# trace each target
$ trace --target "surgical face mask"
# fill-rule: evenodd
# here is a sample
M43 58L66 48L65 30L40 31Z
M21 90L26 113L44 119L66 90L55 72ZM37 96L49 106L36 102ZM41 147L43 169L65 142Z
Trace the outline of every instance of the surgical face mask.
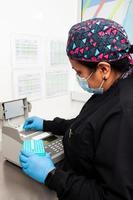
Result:
M88 81L91 77L93 75L93 71L87 78L84 78L80 77L77 73L76 76L77 80L81 88L86 91L90 93L101 94L103 93L103 89L102 86L105 80L103 80L100 86L98 87L100 88L93 88L89 86Z

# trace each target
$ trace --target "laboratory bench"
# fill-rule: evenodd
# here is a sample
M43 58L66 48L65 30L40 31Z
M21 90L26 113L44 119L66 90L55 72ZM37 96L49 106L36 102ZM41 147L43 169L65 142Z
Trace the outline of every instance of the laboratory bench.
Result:
M2 157L1 150L1 141L0 143L0 200L58 200L58 199L55 192L48 189L48 188L41 184L35 181L29 177L25 175L19 167L7 161Z

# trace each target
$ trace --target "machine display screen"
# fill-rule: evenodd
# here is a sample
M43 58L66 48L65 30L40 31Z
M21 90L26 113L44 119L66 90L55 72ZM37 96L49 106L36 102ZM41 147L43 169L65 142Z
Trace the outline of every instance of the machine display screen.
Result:
M23 100L17 100L10 102L6 102L3 104L5 112L5 119L9 119L14 118L19 116L23 116L24 114L24 109Z
M53 135L50 136L44 139L44 141L45 145L46 145L53 141L57 139L57 137Z

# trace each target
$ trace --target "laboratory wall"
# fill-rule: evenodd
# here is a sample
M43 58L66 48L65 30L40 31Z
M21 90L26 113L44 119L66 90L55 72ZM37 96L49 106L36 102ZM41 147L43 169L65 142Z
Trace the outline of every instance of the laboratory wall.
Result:
M72 25L78 22L78 14L79 0L56 0L52 1L42 0L5 0L0 2L0 101L6 101L14 98L14 87L17 85L14 85L13 78L14 68L12 59L13 55L12 39L16 34L25 35L41 37L41 43L43 47L42 66L42 80L45 75L48 66L47 59L48 55L47 48L47 38L52 40L60 39L67 40L68 32ZM65 66L69 75L68 76L68 91L63 95L59 95L47 98L44 91L41 97L37 99L32 101L32 110L30 115L37 115L46 119L51 119L57 116L66 118L70 118L77 115L83 105L83 102L75 102L71 100L71 93L69 92L73 86L73 76L71 73L71 67L68 61ZM45 82L43 79L42 82L43 90L45 90ZM27 70L34 72L34 66Z

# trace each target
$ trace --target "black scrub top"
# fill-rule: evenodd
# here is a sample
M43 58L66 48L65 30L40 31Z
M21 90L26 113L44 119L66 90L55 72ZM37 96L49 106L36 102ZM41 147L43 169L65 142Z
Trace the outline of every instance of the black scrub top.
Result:
M59 200L99 200L103 199L108 200L120 200L125 199L129 200L133 199L133 74L127 78L119 80L110 87L110 89L102 94L93 95L86 103L79 114L75 119L67 120L59 118L56 118L52 121L44 120L44 131L50 131L54 134L63 135L63 141L65 157L64 161L64 165L61 169L57 169L54 175L47 179L45 184L51 189L56 191Z

